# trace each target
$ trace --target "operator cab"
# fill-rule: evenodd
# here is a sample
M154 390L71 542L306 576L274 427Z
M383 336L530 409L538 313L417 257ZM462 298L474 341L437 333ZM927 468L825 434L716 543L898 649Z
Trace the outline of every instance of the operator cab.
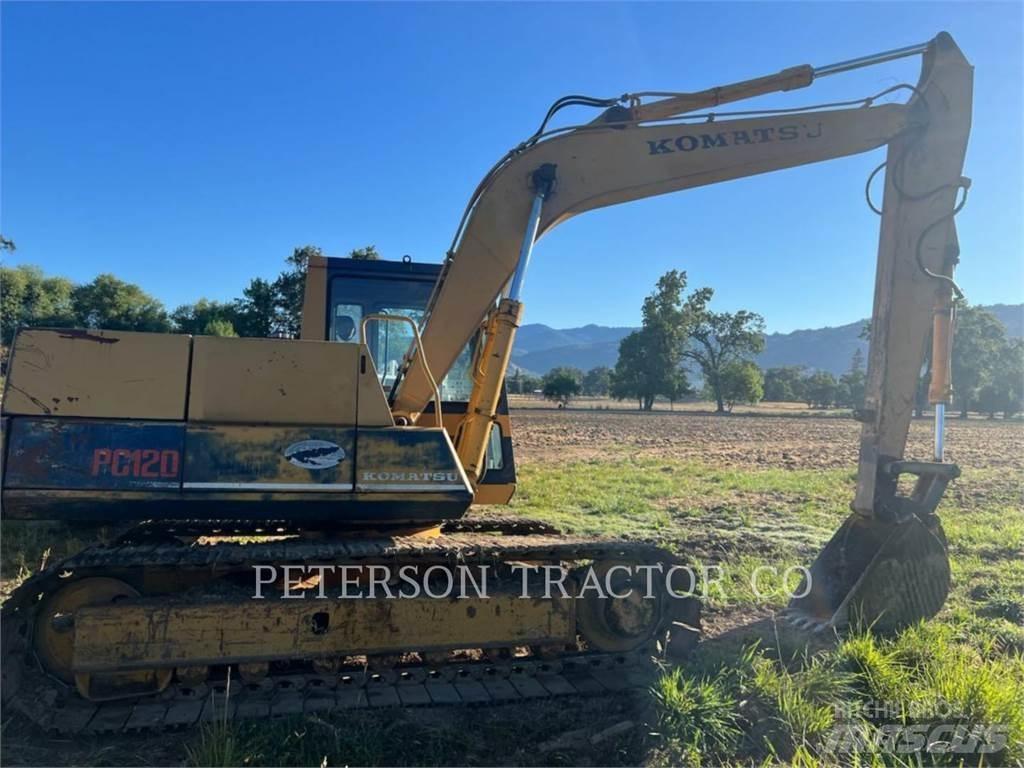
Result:
M306 304L303 309L302 338L354 343L360 341L364 317L376 314L406 316L420 325L441 268L441 264L415 263L410 260L394 261L320 257L311 260L307 277ZM503 391L487 452L487 469L478 488L476 503L505 503L514 491L515 473L509 424L507 394ZM385 393L389 394L396 382L403 358L413 342L413 331L406 323L369 320L366 324L366 342ZM438 384L442 402L442 414L445 427L452 439L465 414L473 385L471 371L475 337L463 350L449 372ZM325 297L326 301L314 306L315 296ZM424 412L432 415L434 406L431 402Z

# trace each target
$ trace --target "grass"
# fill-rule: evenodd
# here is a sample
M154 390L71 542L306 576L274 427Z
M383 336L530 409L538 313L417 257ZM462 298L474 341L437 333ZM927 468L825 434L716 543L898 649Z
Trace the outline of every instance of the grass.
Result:
M825 651L785 658L783 647L723 655L706 645L692 671L672 670L654 688L658 728L648 761L663 764L761 763L782 760L799 764L1024 765L1024 517L1020 510L1020 482L1002 469L971 469L947 497L939 509L950 546L954 584L948 604L937 619L882 640L864 632L847 637ZM769 574L759 582L766 596L755 595L750 578L761 565L772 564L781 572L808 559L845 516L856 478L844 470L723 469L694 462L613 459L549 467L526 467L522 473L522 491L512 509L583 534L653 537L700 564L722 560L729 566L723 584L726 595L712 591L706 604L713 612L760 605L780 607L785 599L780 577ZM901 755L894 745L863 743L857 754L829 752L828 739L838 725L854 725L877 737L887 723L858 716L837 721L837 714L860 712L864 706L879 701L897 710L900 725L921 725L919 713L948 714L947 723L969 729L995 725L1006 728L1006 748L992 755L960 755L932 751Z
M711 591L707 604L710 621L739 617L735 630L703 645L685 668L667 671L647 697L530 703L529 707L427 711L370 711L337 713L332 716L246 724L214 723L184 737L183 759L191 765L351 765L538 764L763 765L784 761L799 765L1024 765L1024 519L1020 507L1020 481L1005 470L969 469L939 507L951 553L954 584L948 604L935 620L883 638L860 632L811 648L782 634L760 633L744 627L743 616L764 616L752 609L780 607L786 600L780 572L808 561L847 514L855 479L849 470L733 469L659 458L630 458L614 452L602 460L522 468L513 513L547 520L573 533L655 539L695 565L728 565L720 593ZM1006 746L995 754L965 756L934 751L904 755L891 744L860 742L858 752L836 752L829 743L837 728L853 726L876 738L890 725L914 726L941 721L969 728L996 724L1005 727ZM21 533L4 523L4 576L34 569L46 548L74 548L76 543L33 528ZM623 720L636 725L607 743L592 744L590 737ZM572 745L544 749L540 746L574 730L583 733ZM777 574L761 572L762 596L754 591L750 578L764 565L776 566ZM869 717L871 704L886 702L885 717ZM945 719L934 714L942 704L949 710Z
M347 711L326 716L231 724L215 723L206 725L186 749L187 764L193 766L379 766L402 765L433 766L471 764L559 765L571 763L575 753L589 745L590 728L571 744L572 752L552 741L560 735L580 728L581 724L619 721L630 702L590 700L575 708L556 701L535 701L528 715L509 707L426 710ZM606 765L634 765L643 757L642 742L634 733L602 742L594 760ZM524 739L524 727L529 733L529 739Z
M751 647L710 674L698 661L696 671L674 670L665 674L653 691L661 726L652 762L663 764L756 764L781 761L808 764L836 764L867 763L923 765L1024 765L1024 658L1019 654L1004 654L961 641L952 626L940 622L915 626L892 638L880 639L868 633L854 634L825 651L781 659L776 648ZM1002 729L1006 743L990 755L947 753L933 750L906 754L894 744L863 742L853 754L838 747L831 737L849 727L876 737L887 728L916 726L926 735L939 725L977 733L994 725Z
M854 477L846 470L823 471L770 469L744 470L713 467L695 462L683 462L652 458L617 458L611 461L584 461L544 467L526 466L519 471L520 485L512 507L517 512L562 526L566 530L582 534L627 535L673 539L688 520L701 521L710 513L729 527L749 527L762 519L764 511L786 513L790 522L826 528L845 515Z

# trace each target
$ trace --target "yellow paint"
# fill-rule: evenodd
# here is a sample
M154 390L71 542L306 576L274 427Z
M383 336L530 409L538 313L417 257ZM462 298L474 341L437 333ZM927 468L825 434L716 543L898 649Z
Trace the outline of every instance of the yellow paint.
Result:
M574 638L574 608L572 599L521 599L515 594L492 594L488 598L438 599L426 597L411 599L267 599L185 604L168 599L81 608L75 615L73 667L77 673L292 659L403 652L567 642ZM341 588L333 588L327 593L337 595Z
M3 415L48 415L56 417L181 420L185 413L187 377L191 336L95 330L21 330L15 338L3 403Z
M357 344L269 339L198 337L194 341L188 415L189 421L280 424L354 425L356 417L356 384L361 346Z

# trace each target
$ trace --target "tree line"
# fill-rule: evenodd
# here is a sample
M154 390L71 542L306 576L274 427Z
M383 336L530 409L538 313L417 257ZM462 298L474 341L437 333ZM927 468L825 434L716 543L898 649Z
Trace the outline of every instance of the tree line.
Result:
M621 340L615 368L597 367L585 372L573 367L558 367L537 378L518 371L509 380L509 392L525 394L540 391L544 396L565 406L575 396L610 396L619 400L634 399L641 410L651 410L657 397L673 403L683 399L704 399L715 403L717 413L730 411L738 403L777 402L802 402L812 408L862 408L867 378L862 350L854 349L848 370L838 377L827 371L789 365L762 370L752 358L764 348L764 321L759 314L744 310L733 313L711 311L712 288L700 288L685 297L686 273L674 270L663 275L642 306L642 327ZM958 307L952 358L953 403L964 419L970 410L1009 418L1024 411L1024 340L1008 338L1003 324L991 313L964 303ZM927 359L917 389L915 407L918 416L926 408L931 359ZM704 385L699 393L691 386L687 374L689 365L700 371ZM870 327L865 327L862 337L870 337Z
M862 407L865 383L864 359L859 349L854 352L849 370L838 378L826 371L787 366L761 370L752 359L764 346L764 322L760 315L744 310L733 313L711 311L712 288L699 288L686 297L687 273L673 270L662 276L642 306L642 327L621 340L615 367L600 366L587 371L559 366L540 378L517 369L507 378L508 391L513 394L541 393L563 404L580 395L633 399L641 410L651 410L657 397L672 402L701 397L715 403L717 412L727 412L739 403L774 402L803 402L813 408ZM318 246L296 247L276 279L252 278L240 297L225 302L203 299L170 310L140 287L104 273L85 284L76 284L64 277L47 276L37 266L0 266L0 344L6 351L18 326L72 327L227 336L290 337L299 335L306 267L311 256L323 255ZM954 405L964 418L970 410L1007 417L1024 412L1024 340L1008 338L1003 324L988 311L964 304L958 307L952 359ZM926 361L916 395L916 411L926 408L930 361ZM381 258L374 245L352 250L349 257L371 261ZM687 376L690 366L700 371L704 387L698 393ZM3 238L0 249L13 252L15 244Z
M310 257L323 255L320 248L309 245L293 249L284 268L275 279L252 278L240 297L224 302L201 298L194 303L180 305L172 310L136 285L122 280L111 274L101 274L88 283L78 284L64 277L48 276L37 266L0 266L0 341L5 349L9 346L18 327L70 327L152 332L174 332L201 335L262 337L293 337L299 335L306 268ZM373 260L380 258L376 248L371 245L350 251L350 258ZM13 244L3 248L13 250Z

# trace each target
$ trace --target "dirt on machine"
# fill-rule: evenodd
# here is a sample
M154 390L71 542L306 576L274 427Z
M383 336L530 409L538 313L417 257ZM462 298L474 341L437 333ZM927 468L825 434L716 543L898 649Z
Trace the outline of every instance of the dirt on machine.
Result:
M505 505L515 493L516 471L504 377L523 312L522 291L535 241L555 225L586 210L887 147L885 176L880 213L881 227L856 494L850 515L810 568L806 594L787 609L792 621L809 630L841 630L853 623L887 631L936 614L949 592L949 561L936 507L958 467L942 460L941 406L947 402L958 246L954 223L970 182L961 174L970 126L972 69L948 34L926 43L818 68L806 65L696 93L632 93L618 98L567 97L556 102L536 132L500 159L475 189L443 265L314 257L308 264L300 339L225 338L83 329L20 329L13 343L2 410L2 502L5 521L56 521L90 532L101 526L116 533L29 577L2 606L4 703L45 728L68 734L167 728L219 717L253 718L363 707L468 704L621 690L649 684L652 656L683 657L698 641L701 605L680 576L687 557L646 542L573 536L516 515L467 514L472 505ZM922 56L921 80L849 102L773 111L721 110L726 103L810 86L816 79L906 56ZM930 336L937 447L931 461L907 461L904 451L917 382ZM600 109L590 122L553 128L548 123L567 106Z

